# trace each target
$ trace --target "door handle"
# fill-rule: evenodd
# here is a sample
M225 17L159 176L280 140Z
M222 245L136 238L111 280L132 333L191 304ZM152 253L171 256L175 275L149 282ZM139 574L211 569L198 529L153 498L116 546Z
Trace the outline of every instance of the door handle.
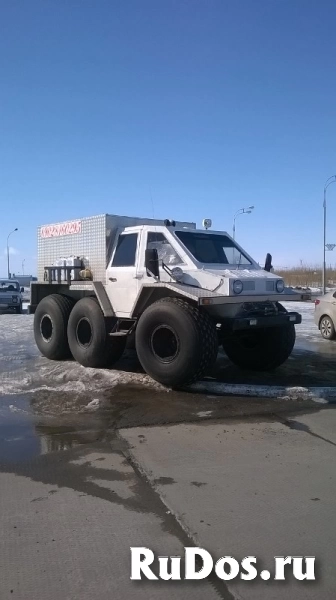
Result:
M109 277L109 280L112 282L116 282L117 280L117 278Z

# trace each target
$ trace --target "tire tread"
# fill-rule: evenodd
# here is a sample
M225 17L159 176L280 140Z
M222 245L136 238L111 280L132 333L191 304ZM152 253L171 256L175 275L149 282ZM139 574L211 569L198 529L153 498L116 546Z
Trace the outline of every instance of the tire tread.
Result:
M179 297L165 297L152 304L148 309L153 310L157 306L163 303L178 306L190 316L200 341L198 352L198 358L196 366L191 375L183 381L182 385L177 387L184 387L189 385L202 378L206 370L213 365L217 357L218 345L218 340L216 330L213 322L208 314L189 302Z

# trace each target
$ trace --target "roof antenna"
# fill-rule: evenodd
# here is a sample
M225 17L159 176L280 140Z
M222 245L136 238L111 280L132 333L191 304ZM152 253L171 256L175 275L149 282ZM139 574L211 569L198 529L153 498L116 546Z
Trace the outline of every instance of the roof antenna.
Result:
M155 219L154 206L154 204L152 194L152 189L150 186L150 195L152 210L152 218Z

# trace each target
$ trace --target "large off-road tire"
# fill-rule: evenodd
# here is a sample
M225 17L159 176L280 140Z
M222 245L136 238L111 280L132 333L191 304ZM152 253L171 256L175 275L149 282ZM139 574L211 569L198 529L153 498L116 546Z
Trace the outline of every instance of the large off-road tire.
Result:
M156 302L147 308L140 318L136 330L136 348L139 360L145 371L154 379L164 385L175 388L184 386L200 379L207 369L215 363L218 349L218 342L215 324L207 314L196 307L179 298L166 298Z
M285 362L290 355L294 346L296 334L294 325L291 324L284 327L274 327L245 332L238 332L233 334L229 337L223 339L223 348L229 359L235 364L242 368L257 371L263 371L275 369Z
M108 335L108 331L103 313L96 298L90 297L81 299L77 302L70 316L67 329L68 335L69 346L73 356L77 362L86 367L103 368L111 366L120 359L124 351L126 343L126 336L113 337Z
M59 294L52 294L42 299L36 309L34 317L34 331L35 341L42 355L52 360L62 360L71 356L67 338L67 326L69 317L74 304L73 299Z

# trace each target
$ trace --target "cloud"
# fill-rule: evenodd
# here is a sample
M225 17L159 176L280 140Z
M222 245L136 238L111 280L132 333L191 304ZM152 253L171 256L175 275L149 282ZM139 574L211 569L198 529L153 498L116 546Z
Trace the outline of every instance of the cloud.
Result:
M9 254L12 255L19 255L20 253L18 249L17 251L17 249L13 247L9 247ZM5 248L3 253L5 254L3 255L7 255L7 248Z

